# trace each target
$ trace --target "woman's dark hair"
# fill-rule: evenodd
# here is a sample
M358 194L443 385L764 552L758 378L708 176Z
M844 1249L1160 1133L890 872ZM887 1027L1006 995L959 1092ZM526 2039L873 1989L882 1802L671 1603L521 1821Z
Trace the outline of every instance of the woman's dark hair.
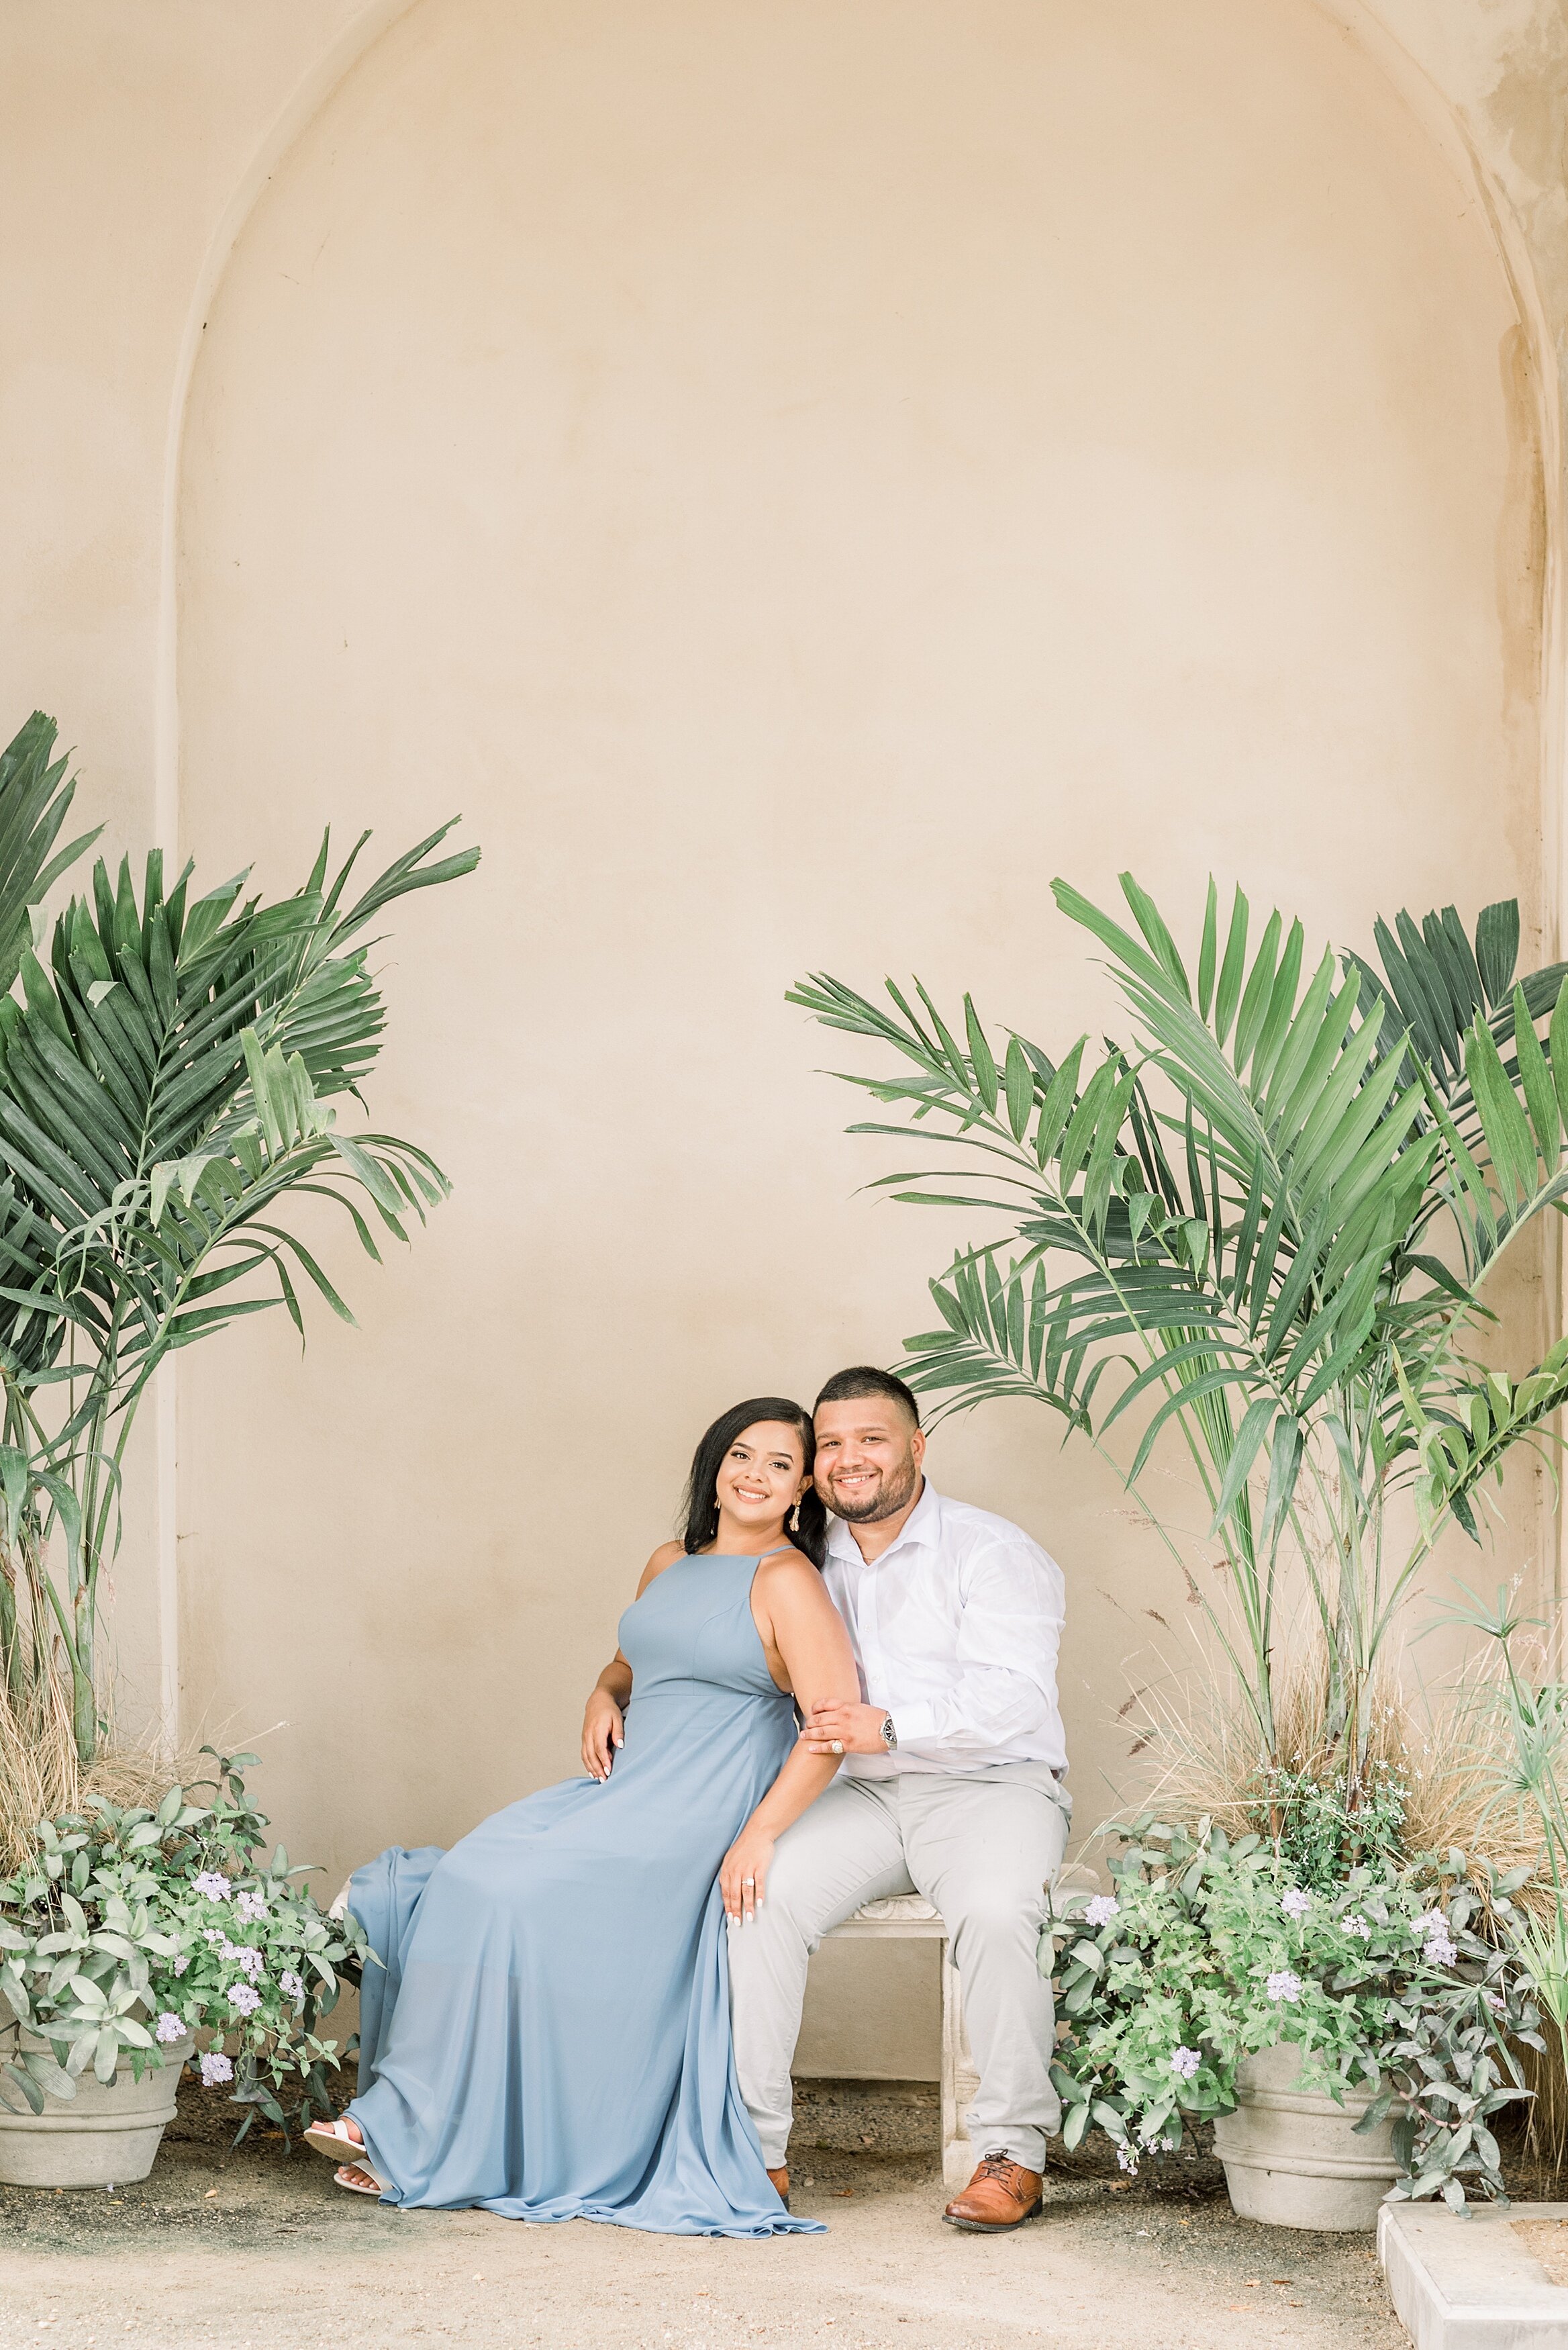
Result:
M815 1435L811 1418L798 1403L780 1397L761 1397L738 1403L718 1418L706 1431L696 1448L682 1503L682 1537L687 1554L695 1554L712 1542L718 1523L717 1474L731 1446L748 1428L762 1423L782 1423L795 1430L803 1442L805 1470L809 1478L815 1458ZM790 1540L821 1569L826 1557L826 1511L814 1486L809 1484L800 1501L798 1530L785 1518Z

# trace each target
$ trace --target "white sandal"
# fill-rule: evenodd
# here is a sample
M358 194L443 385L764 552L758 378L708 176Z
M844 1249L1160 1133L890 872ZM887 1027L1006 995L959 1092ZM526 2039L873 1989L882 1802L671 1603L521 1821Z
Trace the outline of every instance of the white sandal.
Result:
M383 2186L377 2174L363 2161L352 2165L341 2164L334 2174L335 2183L344 2190L379 2198L383 2190ZM374 2184L364 2184L345 2175L349 2168L358 2170Z
M317 2152L334 2161L340 2168L358 2168L377 2183L373 2188L357 2187L339 2177L336 2182L352 2191L380 2194L384 2185L371 2166L362 2141L350 2137L342 2125L342 2116L328 2124L316 2123L303 2134L305 2143Z

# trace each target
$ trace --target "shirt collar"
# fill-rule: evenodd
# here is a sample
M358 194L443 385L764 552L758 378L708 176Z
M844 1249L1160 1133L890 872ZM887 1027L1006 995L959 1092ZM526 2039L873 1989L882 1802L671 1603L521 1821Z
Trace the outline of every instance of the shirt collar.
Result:
M935 1547L940 1540L940 1497L927 1477L921 1494L897 1538L874 1564L878 1565L910 1544ZM866 1565L847 1521L830 1515L827 1544L829 1555L849 1565Z

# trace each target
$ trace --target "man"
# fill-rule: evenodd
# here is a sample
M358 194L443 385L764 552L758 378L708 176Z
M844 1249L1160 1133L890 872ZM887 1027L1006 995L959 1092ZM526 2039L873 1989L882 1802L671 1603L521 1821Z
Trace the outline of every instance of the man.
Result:
M1001 1517L939 1495L922 1475L925 1445L914 1394L895 1376L860 1366L829 1378L815 1404L815 1486L833 1517L825 1581L851 1633L864 1701L815 1710L804 1732L814 1752L845 1754L839 1777L779 1841L753 1921L732 1927L729 1946L739 2082L775 2187L787 2198L786 2151L792 2116L790 2069L801 2018L808 1958L824 1934L869 1900L918 1891L933 1903L950 1929L980 2087L966 2121L980 2166L943 2216L960 2229L1010 2230L1040 2210L1045 2137L1059 2126L1059 2101L1049 2079L1054 2028L1051 1987L1036 1965L1047 1885L1061 1865L1070 1812L1055 1675L1065 1591L1060 1568L1028 1535Z

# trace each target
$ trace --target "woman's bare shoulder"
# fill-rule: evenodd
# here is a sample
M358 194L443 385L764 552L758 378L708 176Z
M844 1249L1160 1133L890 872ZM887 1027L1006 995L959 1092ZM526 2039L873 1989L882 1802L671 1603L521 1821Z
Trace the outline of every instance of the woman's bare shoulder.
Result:
M761 1563L760 1572L773 1590L780 1592L815 1590L825 1591L821 1572L805 1553L791 1546L772 1554Z
M639 1596L656 1577L685 1555L684 1545L679 1541L670 1541L659 1546L650 1556L639 1580Z

